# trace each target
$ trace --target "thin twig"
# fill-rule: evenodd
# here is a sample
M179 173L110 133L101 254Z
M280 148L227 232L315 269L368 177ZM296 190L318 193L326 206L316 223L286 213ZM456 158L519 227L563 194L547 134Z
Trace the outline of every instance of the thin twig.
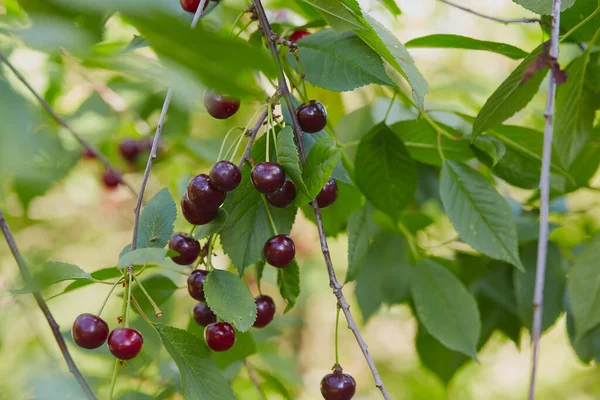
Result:
M112 170L117 177L120 183L128 188L131 193L135 196L137 194L135 189L128 183L124 180L122 175L98 149L80 135L69 125L65 119L58 115L46 100L42 98L28 82L25 78L13 65L4 54L0 53L0 61L4 62L14 74L26 87L34 96L57 123L69 131L72 135L80 144L83 147L93 154L98 159L102 162L107 169Z
M250 129L247 133L249 133L249 139L241 159L239 166L240 170L242 168L246 160L249 158L252 146L260 129L268 115L268 109L266 109L261 115L257 121L254 127Z
M533 304L532 355L531 375L528 400L533 400L535 395L535 382L538 362L539 344L541 332L543 304L549 228L549 204L550 174L553 128L553 118L556 89L555 70L551 68L545 114L545 124L540 185L540 215L538 249L536 268L536 275ZM559 48L560 20L561 0L554 0L552 14L552 25L550 43L550 58L558 60Z
M488 15L481 13L460 5L447 0L438 0L446 4L477 16L490 20L505 24L516 23L538 23L542 25L548 25L548 23L542 19L526 18L506 19Z
M88 384L73 360L69 352L66 344L61 334L59 326L55 320L47 305L39 291L32 292L38 306L43 313L52 331L53 335L68 366L70 371L75 377L88 399L92 400L96 400L96 397ZM1 209L0 210L0 227L13 256L19 268L24 281L29 286L33 285L29 269L18 248L14 238L8 226L7 222Z
M262 400L267 400L267 397L264 392L259 383L255 372L251 364L245 359L244 364L248 372L250 379L257 390Z
M342 287L337 280L331 258L324 230L321 212L316 200L312 204L320 239L321 248L327 268L331 287L337 299L339 307L343 310L346 319L348 323L348 327L353 333L360 347L372 373L375 381L376 386L380 389L384 399L390 400L390 397L382 381L379 373L372 358L369 353L368 348L362 337L351 313L349 305L344 296L342 291ZM278 69L279 89L285 101L292 120L293 129L297 144L302 163L306 161L306 155L302 140L303 133L295 113L292 98L285 77L282 64L279 55L277 45L271 38L273 33L262 4L260 0L251 0L254 6L258 16L262 30L269 43L270 50L276 62Z

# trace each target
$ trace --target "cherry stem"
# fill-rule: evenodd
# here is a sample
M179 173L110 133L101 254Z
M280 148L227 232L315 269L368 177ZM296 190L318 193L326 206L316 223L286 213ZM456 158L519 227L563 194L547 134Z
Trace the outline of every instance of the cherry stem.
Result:
M113 292L120 282L122 282L122 279L124 278L121 277L113 284L105 298L97 314L98 317L100 317L107 303Z
M135 296L132 295L131 300L134 305L138 311L138 312L143 319L151 326L154 326L154 322L151 321L141 307Z
M235 37L239 37L239 35L243 33L246 29L247 27L251 25L253 21L251 20L250 20L241 28L235 36Z
M304 74L301 66L300 59L300 58L297 52L295 52L294 55L296 59L298 68L298 72L300 76L300 83L302 87L304 97L307 101L308 97L306 87L306 82Z
M391 99L387 109L384 117L383 122L385 124L392 109L394 103L397 96L397 91L394 91L394 93Z
M446 159L445 158L442 145L442 135L440 131L438 131L437 134L437 149L439 154L442 161L442 163L444 163Z
M257 390L262 400L267 400L267 397L260 385L256 376L256 374L253 368L249 362L245 359L243 360L244 364L248 372L250 379L254 386Z
M243 128L239 127L235 126L237 127L232 127L226 134L223 140L217 157L217 161L221 160L222 158L224 148L227 141L230 135L234 130Z
M216 239L216 234L209 236L208 243L208 248L207 253L206 264L207 270L211 271L215 269L212 263L212 256L214 244L214 240Z
M253 128L249 131L246 131L246 134L250 133L249 139L245 149L244 153L241 158L240 162L238 166L241 170L244 165L245 161L250 157L250 152L258 133L266 118L268 114L268 110L264 110L263 113L257 121Z
M113 399L114 391L116 385L116 381L120 364L121 364L121 360L117 359L116 358L111 381L108 400L112 400Z
M466 12L486 19L505 24L506 25L512 23L537 23L548 26L549 25L546 21L539 19L526 18L508 19L500 18L493 16L487 15L459 5L447 0L439 0L441 2L453 7L457 8Z
M335 339L335 361L339 366L339 321L341 308L337 304L336 309L336 318Z
M137 284L142 292L146 297L152 306L154 310L155 316L158 318L162 317L163 313L160 309L156 303L147 291L140 280L138 280L134 275L134 279Z
M131 296L131 290L134 274L132 273L128 273L127 290L126 303L125 318L125 322L124 327L129 327L130 306Z
M268 205L268 203L265 196L262 196L265 208L266 208L267 213L271 227L273 231L274 235L278 235L278 230L271 213L271 211Z
M272 109L270 106L268 109L268 122L269 126L267 129L265 134L266 138L266 154L265 158L268 163L270 160L270 141L271 143L270 137L272 133L272 128L271 130L272 124Z
M413 234L408 230L405 225L398 221L397 226L402 232L405 236L409 247L410 252L416 262L420 258L416 243L415 242L415 238Z
M256 282L257 280L257 288L260 295L262 295L261 279L260 279L261 277L258 272L259 270L259 263L257 263L255 264L256 268L257 276ZM263 266L264 268L264 263Z

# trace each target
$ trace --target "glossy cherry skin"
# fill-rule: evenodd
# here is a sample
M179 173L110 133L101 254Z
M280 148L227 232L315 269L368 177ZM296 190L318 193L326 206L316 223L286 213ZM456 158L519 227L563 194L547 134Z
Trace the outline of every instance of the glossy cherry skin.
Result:
M195 13L197 10L199 6L200 2L200 0L180 0L181 7L186 11L188 12ZM206 0L204 7L205 10L208 5L210 0Z
M218 161L212 168L209 174L209 178L212 185L219 190L225 192L234 190L240 184L242 176L240 169L236 165L229 161Z
M313 133L318 132L325 128L327 121L327 113L323 104L315 100L310 100L309 102L301 105L297 108L296 113L299 123L303 131L309 133Z
M197 259L201 249L198 241L184 233L175 233L168 243L169 249L176 251L180 254L171 258L176 264L183 265L188 265L192 263Z
M253 326L259 328L265 327L273 320L275 313L276 309L275 304L273 300L270 296L265 295L261 295L255 298L255 302L257 307L257 316Z
M336 182L331 177L324 186L319 193L316 198L319 208L324 208L334 203L337 198L338 190Z
M121 142L119 146L119 150L123 158L130 162L134 162L142 150L142 148L139 142L135 140L131 139L126 139Z
M305 37L310 35L310 32L306 30L295 30L290 37L290 40L294 42L296 42L301 39Z
M194 307L193 314L194 319L198 325L205 327L217 321L217 317L208 306L204 303L199 303Z
M120 182L118 174L113 170L112 169L108 169L103 173L102 178L104 184L107 188L112 189L116 188L119 184Z
M267 201L272 205L279 208L284 208L292 204L295 199L296 195L296 188L294 184L290 179L286 179L284 185L278 190L270 194L266 195Z
M106 322L99 317L87 313L85 313L78 316L74 322L72 329L72 337L76 344L81 347L87 349L94 349L99 347L104 344L107 339L109 332L109 328Z
M137 330L130 328L117 328L111 332L108 338L108 346L111 353L117 358L121 360L130 360L137 356L141 351L143 343L143 337Z
M238 110L240 106L240 102L238 99L216 93L212 90L206 90L204 97L204 104L207 111L211 116L217 119L226 119L234 115Z
M187 281L188 291L191 297L199 301L205 301L204 287L204 283L207 276L208 272L204 270L194 270L189 276Z
M218 209L225 200L226 196L225 193L219 190L213 186L207 174L201 174L192 178L188 184L187 193L188 200L197 208L208 210L213 210Z
M279 164L271 162L260 162L251 170L251 179L254 186L258 191L264 194L269 194L281 189L285 182L285 173L283 169Z
M205 340L209 348L214 351L219 352L227 351L234 346L236 339L235 331L231 324L224 322L218 322L208 325L205 329L204 334Z
M288 235L278 235L273 237L272 237L265 243L263 251L265 260L271 265L277 267L285 267L295 258L295 246L293 241Z
M202 209L197 207L188 200L186 192L180 203L182 213L187 221L194 225L203 225L208 223L212 221L218 214L219 210L218 208L209 210Z
M354 396L356 389L356 383L352 376L344 373L340 367L337 364L334 368L334 372L325 376L321 382L321 392L325 400L350 400Z

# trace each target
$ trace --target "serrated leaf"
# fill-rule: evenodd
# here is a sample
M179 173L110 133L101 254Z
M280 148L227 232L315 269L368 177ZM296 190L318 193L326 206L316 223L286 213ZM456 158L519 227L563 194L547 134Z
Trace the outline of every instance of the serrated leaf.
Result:
M449 48L473 50L478 50L492 52L503 55L516 60L524 58L528 55L528 53L514 46L504 43L479 40L469 37L450 34L435 34L413 39L405 43L406 48Z
M341 157L342 149L337 146L335 140L329 137L324 137L316 142L308 154L304 165L303 174L303 179L310 194L310 200L314 199L319 193L323 187L331 177L335 167Z
M357 185L369 201L377 208L383 211L395 219L399 217L402 211L413 199L417 184L417 173L416 164L410 157L404 144L390 128L383 124L379 124L364 136L358 147L355 164L355 177Z
M518 254L518 239L513 215L509 206L505 199L500 196L490 182L468 166L450 161L446 161L442 169L440 180L440 194L442 202L450 220L463 241L487 256L510 263L520 270L524 270Z
M177 215L177 208L174 201L167 188L164 188L153 197L144 208L140 217L137 241L137 248L162 248L167 245L174 231L174 225Z
M531 11L538 14L543 15L551 15L554 1L552 0L514 0L512 1ZM575 2L575 0L563 0L561 6L561 12L571 7Z
M175 263L168 257L172 254L171 250L159 248L141 248L124 254L119 260L118 267L123 268L129 265L142 265L147 264L159 266L173 267L179 269Z
M203 225L198 225L194 231L194 236L196 240L201 240L209 237L220 232L226 224L228 217L227 211L222 208L218 211L217 217L207 224Z
M116 267L108 267L110 268L105 268L95 271L90 274L93 280L77 280L71 283L60 293L52 297L57 297L61 295L65 294L77 289L93 284L97 280L107 280L117 278L123 276L123 271Z
M153 275L140 281L148 293L159 307L167 301L175 292L178 288L176 284L170 279L162 275ZM144 293L142 291L137 281L132 288L132 294L144 312L149 316L155 315L154 309ZM131 308L136 312L138 312L137 307Z
M31 282L24 288L10 291L11 293L18 294L25 294L46 289L54 284L69 280L83 280L92 282L96 280L88 273L84 271L78 266L72 264L61 262L51 261L43 264L41 268L33 274Z
M477 345L481 331L481 325L479 311L475 299L452 273L445 268L429 260L420 260L417 265L412 271L410 284L413 301L419 320L430 334L448 348L465 354L477 360Z
M299 267L296 261L294 259L289 265L284 268L278 268L277 273L277 284L279 288L281 296L287 301L287 305L284 311L284 314L293 308L300 293L300 274Z
M229 384L211 358L209 349L203 340L183 330L168 326L157 325L156 329L165 348L175 362L179 370L183 394L187 399L204 400L235 400L236 398Z
M506 148L503 142L496 138L492 136L488 135L481 135L476 137L473 141L473 145L478 149L485 153L490 158L492 167L496 166L498 163L504 156L506 152Z
M301 1L311 5L317 9L323 16L331 26L338 30L344 31L342 30L364 29L362 25L350 11L346 9L342 3L338 0L301 0Z
M317 141L330 136L324 131L320 131L312 134L307 134L303 135L302 139L304 146L305 150L308 154ZM340 159L334 169L331 177L338 181L344 182L348 184L353 184L353 182L349 175L348 171L343 164L342 159ZM284 118L287 113L287 109L284 113ZM291 125L291 119L289 123Z
M348 221L348 267L345 280L346 283L353 281L357 278L367 258L371 237L377 229L372 218L373 209L367 204L353 214Z
M282 130L280 131L277 137L277 162L282 166L285 171L287 176L293 181L295 185L302 193L308 197L310 197L310 193L303 180L302 175L300 159L294 136L293 130L291 126L287 126Z
M245 332L252 326L256 318L257 309L254 299L250 291L241 278L230 272L222 270L213 270L208 275L205 281L204 288L207 303L213 312L223 320L230 323L240 331Z
M567 32L572 30L575 26L579 26L567 40L574 43L584 43L591 40L600 24L600 13L596 13L596 11L599 7L597 0L577 0L573 6L561 13L560 23L562 32ZM588 22L580 25L585 19ZM596 16L587 20L593 14Z

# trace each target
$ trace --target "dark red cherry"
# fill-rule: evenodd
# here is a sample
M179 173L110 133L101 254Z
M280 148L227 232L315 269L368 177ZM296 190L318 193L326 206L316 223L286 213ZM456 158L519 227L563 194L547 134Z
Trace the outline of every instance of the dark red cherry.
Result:
M120 181L118 173L111 169L106 169L102 176L102 179L106 187L110 189L114 189L115 188L119 185Z
M212 221L218 214L219 210L218 208L209 210L202 209L197 207L188 200L186 192L180 203L181 207L182 213L188 222L194 225L203 225L208 223Z
M185 233L175 233L168 243L169 249L179 252L179 256L175 256L171 257L176 264L183 265L188 265L192 263L197 259L201 249L199 242Z
M310 100L310 101L299 106L296 113L299 123L303 131L309 133L314 133L323 130L327 123L327 113L323 104L315 100Z
M285 267L295 258L295 246L293 241L288 235L278 235L273 237L272 237L265 243L263 251L265 260L271 265L277 267Z
M180 0L180 3L183 9L188 12L195 13L197 10L199 6L200 2L200 0ZM208 5L210 0L206 0L204 7L205 10Z
M188 184L187 193L188 200L197 208L208 210L213 210L218 209L225 200L226 196L225 193L219 190L213 186L207 174L201 174L192 178Z
M305 37L310 35L310 32L306 30L295 30L290 37L290 40L294 42L296 42Z
M240 169L236 165L229 161L218 161L212 168L209 174L210 181L213 186L219 190L224 191L230 191L235 189L240 184L242 176Z
M74 322L72 329L72 337L76 344L81 347L87 349L94 349L100 347L107 339L109 332L109 328L106 322L99 317L88 313L85 313L78 316Z
M119 150L123 158L130 162L134 162L142 150L140 142L132 139L126 139L121 142L119 146Z
M269 194L281 189L285 182L285 173L283 169L279 164L271 162L260 162L251 170L251 179L254 186L258 191L264 194Z
M199 303L194 307L193 314L194 319L198 325L205 327L217 321L217 317L208 306L204 303Z
M189 276L187 281L188 291L191 297L199 301L205 301L204 287L204 283L208 272L204 270L194 270Z
M235 331L231 324L224 322L218 322L209 325L205 328L204 335L206 343L211 350L219 352L226 351L232 348L235 343L236 339Z
M356 389L356 383L352 376L348 374L344 374L342 369L337 363L334 367L334 372L325 376L321 382L321 392L325 400L350 400L354 396Z
M278 190L270 194L266 195L266 200L272 205L279 208L284 208L292 204L296 196L296 188L294 184L290 179L286 179L284 185Z
M331 177L323 187L319 193L316 198L319 208L324 208L334 203L337 198L338 190L336 182Z
M259 328L267 326L273 319L276 311L275 304L273 300L270 296L265 295L261 295L255 298L255 302L257 307L257 316L253 326Z
M91 150L87 148L86 147L82 153L82 157L85 159L93 159L97 158L95 153Z
M206 90L204 97L204 104L207 111L211 116L217 119L226 119L234 115L238 110L240 106L240 102L239 99L219 94L211 90Z
M137 330L129 328L117 328L111 332L108 338L108 346L111 353L117 358L121 360L129 360L137 356L141 351L143 343L143 337Z

